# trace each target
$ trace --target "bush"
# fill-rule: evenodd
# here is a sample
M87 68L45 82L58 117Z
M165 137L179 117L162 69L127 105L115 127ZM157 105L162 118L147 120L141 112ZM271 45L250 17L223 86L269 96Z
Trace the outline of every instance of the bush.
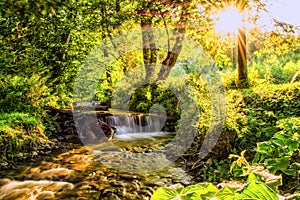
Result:
M276 54L271 54L273 55L269 57L263 56L255 57L251 63L249 65L250 68L254 68L258 71L259 77L259 78L267 80L269 83L280 84L285 83L289 83L291 80L294 74L299 70L300 64L299 47L298 50L289 53L281 56L276 56Z
M236 147L241 151L241 147L249 149L255 148L257 142L260 142L268 140L273 137L275 133L279 131L279 129L276 125L277 121L290 117L295 117L300 116L300 83L296 83L294 84L270 85L261 85L257 87L245 90L233 90L228 92L227 97L227 113L225 129L231 131L238 136L236 143Z
M50 143L44 132L45 128L41 120L28 114L24 113L0 113L0 151L3 152L0 159L1 168L7 166L7 161L17 159L24 159L29 157L33 157L38 155L39 151L45 147L50 148Z
M258 163L265 166L271 173L280 173L284 175L285 185L284 183L285 188L292 188L297 191L299 191L300 187L297 183L299 178L297 178L300 174L300 157L299 153L300 135L300 117L290 118L284 119L277 121L276 126L279 130L270 140L262 142L257 143L255 159L251 162Z
M269 169L271 173L275 173L279 170L287 175L295 176L297 175L297 171L299 167L297 163L300 158L298 154L299 148L300 138L299 134L300 126L300 118L287 118L289 119L284 119L277 122L277 127L281 130L275 134L270 140L258 143L257 145L256 152L257 152L255 158L252 162L263 163Z
M5 77L1 75L0 80L0 103L1 107L0 112L0 151L3 152L0 162L3 168L7 165L7 161L13 161L17 159L24 159L30 157L36 156L42 148L50 148L50 142L47 137L54 131L52 120L47 114L46 110L48 106L56 106L56 99L51 94L51 90L46 86L47 78L36 75L27 76L21 75L9 75Z
M7 77L0 76L0 103L2 112L13 112L15 111L20 112L41 113L45 110L42 109L50 103L52 99L50 94L51 90L46 86L47 78L44 78L38 75L34 75L27 77L28 76L12 75L5 76Z
M166 112L166 114L170 116L174 116L178 117L180 113L179 107L179 103L177 98L173 91L166 85L145 85L145 86L138 88L134 93L129 103L130 110L141 112L148 113L150 109L154 104L158 104L164 108ZM178 88L180 88L180 85L178 85Z
M225 71L221 72L222 80L223 83L226 90L233 89L237 89L238 87L237 81L238 79L238 73L237 69L235 70L230 69ZM258 69L257 69L253 67L249 67L248 70L248 76L249 86L252 87L256 87L259 85L267 82L266 79L262 78L261 77L259 73Z
M277 124L279 120L283 120L287 118L300 116L300 103L298 99L300 99L300 83L293 83L295 84L271 85L261 85L249 89L241 90L230 90L226 92L226 114L222 132L214 148L207 158L212 157L218 160L226 159L230 153L235 153L240 152L245 149L247 149L249 153L247 159L252 160L256 154L254 150L259 142L269 141L277 133L282 130ZM196 84L192 85L199 99L199 107L201 111L200 121L198 129L198 134L190 149L188 150L186 160L191 163L192 169L196 162L200 162L199 152L203 145L203 139L210 126L212 113L211 99L204 85L201 85L201 81L192 80Z
M160 188L155 191L152 196L150 200L161 200L182 199L186 200L199 199L220 199L229 200L256 199L275 200L280 199L285 197L279 195L277 189L282 183L282 179L281 176L276 176L270 173L261 166L250 166L247 161L245 161L243 156L234 156L239 159L233 163L237 162L240 168L242 168L244 163L248 164L246 168L247 169L243 168L244 172L243 176L247 178L246 180L242 181L235 181L223 182L215 186L211 183L201 183L184 187L180 184L174 185L168 188ZM272 179L270 182L270 177Z

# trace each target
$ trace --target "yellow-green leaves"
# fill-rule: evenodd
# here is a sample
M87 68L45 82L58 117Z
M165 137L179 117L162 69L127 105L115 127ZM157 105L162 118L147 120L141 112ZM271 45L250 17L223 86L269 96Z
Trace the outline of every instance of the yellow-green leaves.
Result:
M160 188L156 191L154 193L150 200L251 200L278 200L277 194L264 183L256 183L255 181L251 181L242 191L237 191L227 186L219 190L214 185L210 184L202 184L192 185L185 188L171 189L173 188Z
M155 192L151 198L151 200L193 200L214 198L219 190L213 185L212 184L208 184L202 183L204 184L192 185L185 188L179 188L175 189L167 188L160 188Z

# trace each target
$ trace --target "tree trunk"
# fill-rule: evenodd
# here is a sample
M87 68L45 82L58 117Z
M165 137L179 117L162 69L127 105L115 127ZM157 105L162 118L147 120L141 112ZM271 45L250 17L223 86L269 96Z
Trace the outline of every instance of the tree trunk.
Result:
M169 75L177 60L180 53L181 52L184 38L184 34L185 28L180 28L178 33L176 33L177 35L176 40L171 52L169 51L166 58L165 59L162 63L162 65L160 71L158 75L158 80L162 80L166 79Z
M152 27L152 17L147 16L143 16L141 19L142 38L143 48L143 54L144 64L146 72L146 79L148 80L154 76L155 72L155 67L157 63L157 51L155 41L155 36Z
M239 28L238 33L238 86L240 89L244 88L248 88L249 86L248 78L247 67L246 47L246 34L245 27L241 27L243 28Z

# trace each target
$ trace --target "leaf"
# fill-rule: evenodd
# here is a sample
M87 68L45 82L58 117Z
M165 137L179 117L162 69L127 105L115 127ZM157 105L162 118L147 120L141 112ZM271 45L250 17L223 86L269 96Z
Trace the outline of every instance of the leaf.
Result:
M298 149L299 147L299 141L291 140L288 142L288 148L290 152L292 152Z
M248 175L247 182L248 183L255 182L259 181L260 183L261 179L261 178L253 173L252 172Z
M202 185L192 185L190 186L189 186L185 188L183 188L180 192L180 194L197 193L198 195L207 194L208 192L207 188L206 188Z
M218 199L227 200L231 200L240 199L239 194L235 192L227 186L226 185L223 189L218 192L216 196Z
M216 193L220 191L211 183L207 185L207 189L208 193L203 195L199 195L202 197L200 198L206 199L215 197Z
M281 170L287 175L294 176L297 176L297 169L299 169L300 168L296 163L292 163L288 169L285 170Z
M215 195L219 190L213 184L209 183L210 184L205 183L201 183L203 184L200 184L189 186L185 188L180 191L180 196L183 197L188 197L191 199L195 199L195 200L200 198L201 199L205 199L215 197ZM182 198L185 199L187 198Z
M271 173L275 173L279 170L284 171L282 170L286 170L289 167L290 163L290 162L289 158L285 157L280 157L282 158L278 158L266 159L264 163L264 164L269 167L268 168Z
M245 199L249 199L268 200L278 200L278 198L274 191L273 191L266 186L266 185L262 183L258 183L252 182L243 190L241 194L240 193L241 198Z
M176 191L175 191L171 189L167 188L162 188L162 187L160 188L154 192L154 193L151 198L151 200L169 200L173 199L180 196L179 195Z
M257 146L256 151L259 153L264 154L268 154L269 152L269 145L268 141L264 142L261 142L257 143Z

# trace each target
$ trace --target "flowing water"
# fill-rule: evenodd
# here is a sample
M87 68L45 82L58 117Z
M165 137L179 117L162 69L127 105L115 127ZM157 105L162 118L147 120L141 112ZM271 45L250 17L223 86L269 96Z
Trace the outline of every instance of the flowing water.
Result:
M103 143L96 143L90 146L85 146L79 143L60 142L55 153L22 164L18 164L14 169L0 171L0 199L11 200L20 199L76 199L80 200L87 199L150 199L154 190L161 186L168 186L178 183L185 185L192 183L192 177L186 173L180 163L169 163L162 169L158 166L169 161L160 153L162 147L172 139L172 133L159 130L164 130L163 124L165 124L164 119L157 117L141 116L137 115L133 116L128 115L126 116L111 116L106 118L106 122L116 128L116 132L115 137L111 143L103 148ZM154 160L151 156L154 151L161 156ZM136 159L133 155L137 155L140 159ZM151 170L147 170L151 165ZM157 169L152 167L157 165Z

